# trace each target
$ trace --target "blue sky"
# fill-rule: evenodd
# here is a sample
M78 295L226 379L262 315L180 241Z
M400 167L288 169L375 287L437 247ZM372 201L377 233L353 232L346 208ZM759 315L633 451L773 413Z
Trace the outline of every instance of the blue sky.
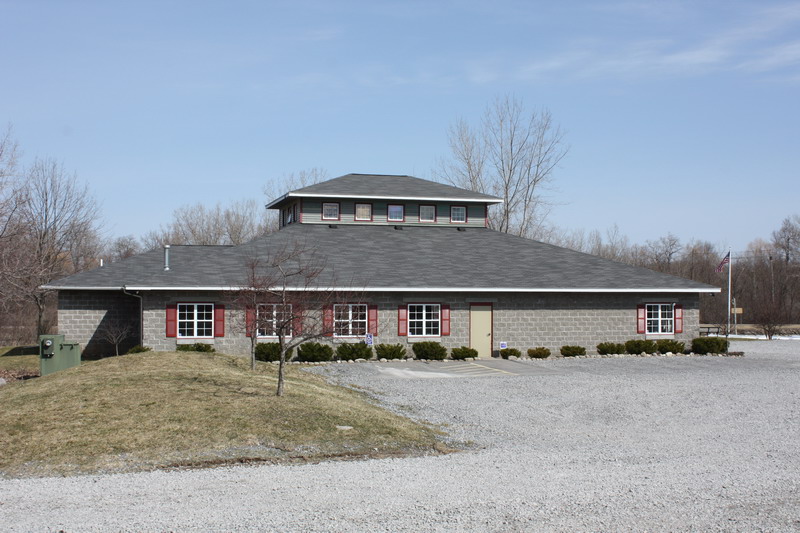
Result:
M249 198L265 201L263 184L311 167L323 168L332 177L350 172L410 174L427 178L439 159L448 155L447 129L459 117L476 122L491 99L508 93L522 99L529 108L547 107L565 131L571 151L556 173L551 222L567 228L604 229L615 224L636 243L673 233L685 242L695 237L740 250L756 237L768 238L785 217L800 211L800 2L683 1L491 2L170 1L148 2L0 0L0 123L11 123L27 163L37 156L55 157L90 185L101 204L108 235L142 234L169 220L174 209L192 202L211 204Z

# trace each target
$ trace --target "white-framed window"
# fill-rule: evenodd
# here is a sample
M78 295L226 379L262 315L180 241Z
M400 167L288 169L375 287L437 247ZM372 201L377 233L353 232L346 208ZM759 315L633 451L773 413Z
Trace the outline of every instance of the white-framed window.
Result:
M178 319L178 329L177 333L178 337L197 338L212 338L214 333L213 331L214 319L214 304L206 303L185 303L177 305Z
M322 220L339 220L339 216L340 208L339 203L333 202L326 202L322 204Z
M419 222L436 222L436 205L420 205L419 210Z
M334 336L343 337L363 336L367 334L368 308L367 304L334 304L333 308L334 312Z
M441 310L440 304L408 304L408 336L439 336L441 330L440 326Z
M291 320L292 316L292 308L291 304L259 304L257 308L258 337L277 337L281 326L286 326L287 322ZM285 336L291 336L292 332L291 323L284 332Z
M355 203L355 220L360 221L372 221L372 204L366 203Z
M649 334L670 334L674 333L674 304L658 304L646 304L646 332Z
M466 206L451 206L451 223L463 223L467 222L467 210Z
M390 204L387 207L387 220L389 221L404 222L404 205Z

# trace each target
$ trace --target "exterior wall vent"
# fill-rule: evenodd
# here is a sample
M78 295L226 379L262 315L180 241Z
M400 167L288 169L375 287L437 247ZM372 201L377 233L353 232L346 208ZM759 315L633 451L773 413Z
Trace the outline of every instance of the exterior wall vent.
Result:
M457 231L463 232L466 231L466 228L460 227L459 228L458 226Z
M395 225L394 228L396 230L403 230L403 227L398 225Z
M334 224L330 224L327 226L331 229L337 229L338 227L338 225Z

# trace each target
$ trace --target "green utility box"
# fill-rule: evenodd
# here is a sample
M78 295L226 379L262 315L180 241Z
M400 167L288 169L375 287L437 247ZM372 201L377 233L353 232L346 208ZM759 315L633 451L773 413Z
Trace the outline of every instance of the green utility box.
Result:
M65 342L64 335L40 335L39 340L40 375L44 376L62 370L80 365L81 359L80 348L79 343L71 343Z

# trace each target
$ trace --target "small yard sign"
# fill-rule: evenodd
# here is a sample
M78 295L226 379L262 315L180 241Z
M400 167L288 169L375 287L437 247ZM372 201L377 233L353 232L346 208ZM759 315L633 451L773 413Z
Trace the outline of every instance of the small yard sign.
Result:
M368 346L372 346L374 341L373 340L373 334L371 333L367 333L365 336L365 342Z
M506 342L500 342L500 349L507 349L508 347L508 343Z

